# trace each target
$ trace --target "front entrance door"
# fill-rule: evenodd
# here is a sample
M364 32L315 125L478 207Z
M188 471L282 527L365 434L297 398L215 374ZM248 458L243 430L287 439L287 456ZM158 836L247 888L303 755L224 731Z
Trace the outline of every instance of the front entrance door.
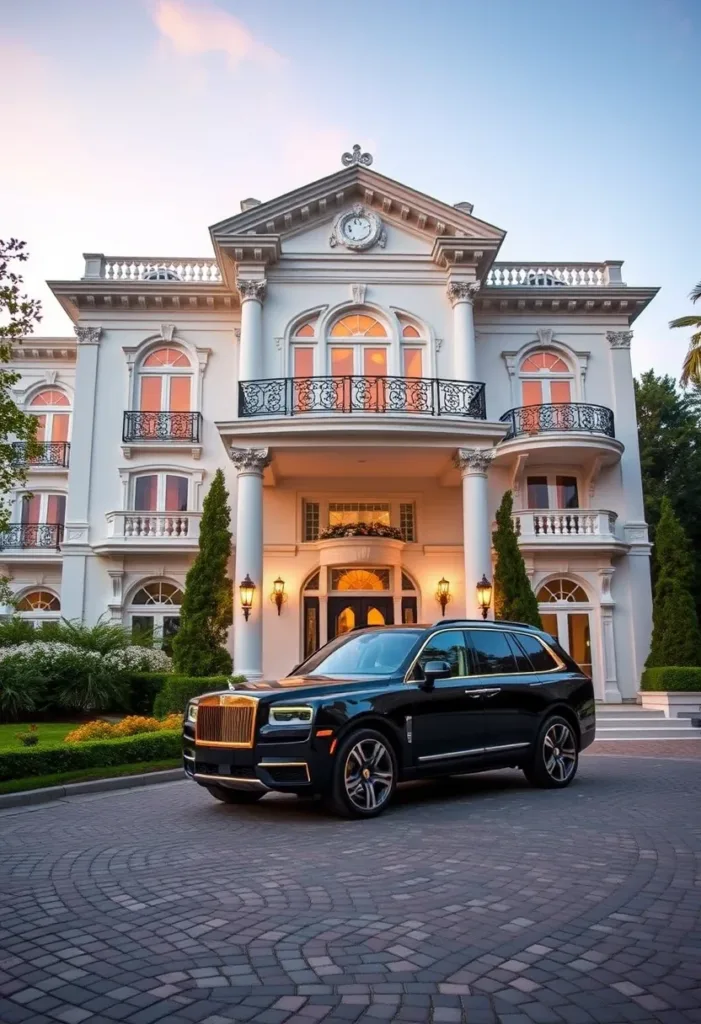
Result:
M586 611L575 612L566 610L550 611L541 611L541 619L544 630L557 638L562 646L578 664L584 673L591 677L593 672L590 623L590 613Z
M335 596L328 598L328 640L332 639L337 636L363 626L373 626L390 625L394 623L394 603L392 597L359 597Z

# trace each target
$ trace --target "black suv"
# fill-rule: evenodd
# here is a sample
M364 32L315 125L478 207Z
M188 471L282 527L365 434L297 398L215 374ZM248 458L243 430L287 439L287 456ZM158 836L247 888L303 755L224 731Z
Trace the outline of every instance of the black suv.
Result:
M595 704L592 682L551 636L526 624L443 619L431 626L398 626L360 629L335 638L280 681L232 685L228 691L203 695L189 702L184 719L184 772L218 799L228 803L253 803L270 790L323 796L334 811L347 816L372 817L385 810L399 781L511 767L521 768L532 785L553 788L566 787L576 775L579 752L593 742L595 735Z

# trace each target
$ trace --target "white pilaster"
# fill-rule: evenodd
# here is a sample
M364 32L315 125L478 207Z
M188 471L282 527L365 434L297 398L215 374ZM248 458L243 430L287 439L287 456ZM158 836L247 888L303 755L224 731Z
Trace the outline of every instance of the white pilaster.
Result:
M96 391L99 349L102 327L77 325L75 329L78 344L75 383L71 453L64 534L61 603L62 615L68 619L84 619L85 589L86 559L89 552L89 522L93 434L95 421Z
M491 449L461 449L455 454L455 466L461 470L463 495L463 536L465 575L465 613L468 618L478 617L476 585L484 575L492 581L491 536L489 516L487 472L494 454ZM490 617L494 616L491 608Z
M266 290L266 279L247 279L237 278L237 284L241 301L241 320L238 374L239 381L261 380L263 374L262 341L262 305Z
M270 460L269 449L246 449L232 448L229 453L238 471L235 578L234 585L234 671L250 680L261 679L263 674L263 643L262 620L263 579L263 470ZM240 583L248 574L256 586L253 604L248 620L244 618L240 603L238 589Z
M475 328L474 327L473 303L480 286L478 282L470 283L453 281L448 284L448 296L453 307L453 376L455 380L470 381L477 381Z
M618 683L617 664L613 615L615 603L611 594L611 586L614 569L609 566L598 571L601 582L600 595L600 619L604 690L603 698L605 702L620 703L622 698Z

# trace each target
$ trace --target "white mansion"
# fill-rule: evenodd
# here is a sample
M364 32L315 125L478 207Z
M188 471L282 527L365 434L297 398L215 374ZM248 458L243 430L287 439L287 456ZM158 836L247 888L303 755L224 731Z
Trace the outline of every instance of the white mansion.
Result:
M620 263L495 263L505 232L474 216L471 203L446 204L376 173L357 146L336 173L270 201L244 200L239 213L211 227L213 259L87 256L82 279L48 283L75 325L75 338L30 338L16 348L17 403L38 415L42 457L32 460L24 492L17 492L11 527L0 539L0 574L10 576L21 614L37 621L59 615L95 622L102 616L166 638L176 629L186 573L197 551L202 500L217 468L224 470L232 508L235 615L231 640L236 670L252 678L285 674L307 653L352 626L479 616L477 582L493 576L491 538L495 508L510 487L520 544L545 625L592 675L599 700L634 699L650 639L651 594L630 356L631 324L657 291L623 284ZM248 576L255 586L250 609L243 610L238 585ZM340 536L359 523L371 523L370 535Z

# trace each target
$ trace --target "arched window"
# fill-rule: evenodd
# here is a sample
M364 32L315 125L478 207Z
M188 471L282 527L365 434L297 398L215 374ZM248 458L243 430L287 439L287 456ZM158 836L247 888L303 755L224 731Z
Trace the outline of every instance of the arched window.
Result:
M173 636L178 632L180 621L180 608L184 595L179 586L165 579L159 579L144 583L135 592L127 609L127 623L131 628L133 636L138 639L148 638L158 643L169 653Z
M49 442L60 443L68 441L70 434L70 401L64 392L54 388L45 388L36 393L32 398L29 404L30 411L35 417L37 421L36 440L40 442Z
M318 317L313 317L298 324L292 334L292 375L296 378L308 378L314 376L315 346L308 343L315 339Z
M50 591L43 589L37 589L24 594L17 604L16 610L20 617L30 621L36 628L48 621L55 621L60 618L61 606L60 599Z
M566 403L572 402L573 376L571 369L558 353L543 349L531 352L522 361L520 367L522 402L524 406Z
M425 333L418 323L412 321L407 318L399 317L400 330L402 375L406 378L419 379L425 375L426 358L425 353ZM410 409L414 404L417 397L409 393L407 397Z
M556 603L560 602L575 603L588 603L588 598L583 588L574 581L563 578L558 578L543 585L537 593L537 599L539 603Z
M181 281L180 275L174 270L163 266L158 266L145 272L142 279L145 281Z
M164 346L151 351L146 356L140 366L138 386L138 408L143 412L187 412L191 411L193 373L189 357L179 348L171 346Z

